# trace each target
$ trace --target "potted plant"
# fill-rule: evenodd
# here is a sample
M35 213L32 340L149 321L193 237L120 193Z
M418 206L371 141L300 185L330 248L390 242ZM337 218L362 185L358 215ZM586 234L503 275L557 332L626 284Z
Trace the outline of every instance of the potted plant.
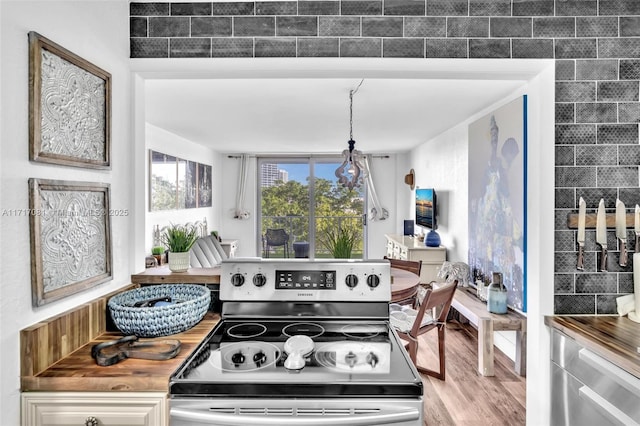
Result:
M324 246L331 254L335 258L343 258L347 259L351 257L352 252L358 240L358 235L355 230L344 228L337 229L333 228L330 228L325 231L322 243Z
M190 265L190 249L198 238L197 229L191 225L177 225L171 224L162 236L162 243L169 249L169 257L168 261L170 270L174 272L183 272L187 271Z
M165 248L162 246L154 246L156 247L152 247L151 251L156 260L158 265L163 265L164 263L164 258Z

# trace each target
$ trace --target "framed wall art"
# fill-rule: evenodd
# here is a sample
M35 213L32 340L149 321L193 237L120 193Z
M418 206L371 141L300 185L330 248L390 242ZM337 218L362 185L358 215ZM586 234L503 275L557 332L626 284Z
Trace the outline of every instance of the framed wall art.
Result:
M526 211L527 133L527 98L525 94L477 120L469 125L469 166L468 185L469 207L469 264L476 279L490 281L493 272L503 273L503 281L508 290L506 303L511 307L526 313Z
M111 136L111 74L105 71L35 32L29 32L29 159L33 161L80 167L100 169L108 169L112 166L110 162Z
M212 166L169 155L157 151L149 150L149 211L153 211L212 207Z
M29 183L32 297L34 306L40 306L89 288L112 279L112 261L110 212L110 185L103 183L90 183L30 178Z
M184 200L179 205L183 208L197 208L197 169L198 163L186 160L182 160L184 163L184 169L179 169L179 176L183 177L181 190L184 192Z
M199 163L198 164L198 207L212 207L212 175L211 177L212 168L211 166Z

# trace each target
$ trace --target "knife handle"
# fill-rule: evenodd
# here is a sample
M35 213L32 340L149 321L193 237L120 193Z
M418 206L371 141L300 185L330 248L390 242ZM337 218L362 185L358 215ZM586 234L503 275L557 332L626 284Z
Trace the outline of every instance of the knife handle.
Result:
M600 271L605 272L607 272L607 249L606 247L602 247L601 260Z
M577 270L584 270L584 261L583 246L581 245L579 245L578 250L577 267L576 265Z
M625 241L621 240L620 243L620 256L619 265L622 267L626 267L627 265L628 256Z

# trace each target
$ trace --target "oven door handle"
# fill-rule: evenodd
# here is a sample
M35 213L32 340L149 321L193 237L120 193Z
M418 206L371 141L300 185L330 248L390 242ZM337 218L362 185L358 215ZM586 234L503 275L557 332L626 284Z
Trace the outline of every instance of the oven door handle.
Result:
M262 426L285 426L289 425L306 426L336 426L340 425L359 426L390 425L398 423L413 422L421 420L419 410L415 409L406 409L402 411L390 411L364 415L314 417L310 416L284 416L268 415L258 416L198 411L191 408L185 409L175 407L170 409L170 416L172 420L185 420L205 424L213 424L221 426L245 426L249 424L258 424Z

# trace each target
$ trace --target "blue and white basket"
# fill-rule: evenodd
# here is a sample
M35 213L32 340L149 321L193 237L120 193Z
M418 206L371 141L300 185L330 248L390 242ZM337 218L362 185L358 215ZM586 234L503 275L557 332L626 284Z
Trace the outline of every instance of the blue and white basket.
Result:
M115 295L109 300L108 305L114 323L123 334L144 337L160 337L180 333L191 328L201 321L210 306L210 291L206 286L194 284L165 284L137 288ZM171 303L148 307L134 307L135 302L160 298L162 297L171 297Z

